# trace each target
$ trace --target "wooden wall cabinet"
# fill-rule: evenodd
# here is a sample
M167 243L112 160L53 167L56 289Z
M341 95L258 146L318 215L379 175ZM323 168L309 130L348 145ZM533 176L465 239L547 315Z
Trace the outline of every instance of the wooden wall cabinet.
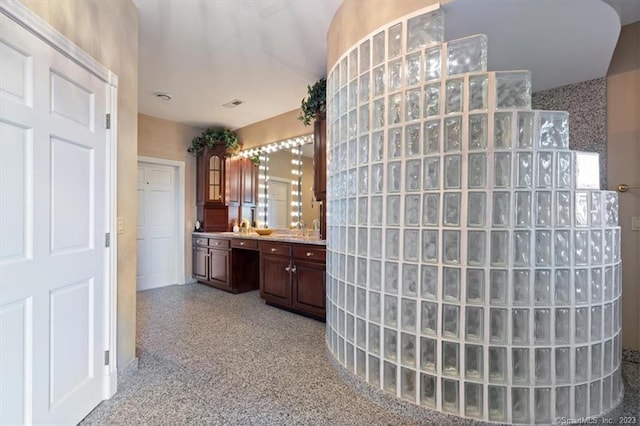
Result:
M314 194L317 201L326 201L326 150L327 146L326 141L326 115L322 112L316 119L314 123Z
M267 303L298 313L316 318L325 321L325 298L326 292L325 255L326 249L320 246L271 242L260 242L260 295Z

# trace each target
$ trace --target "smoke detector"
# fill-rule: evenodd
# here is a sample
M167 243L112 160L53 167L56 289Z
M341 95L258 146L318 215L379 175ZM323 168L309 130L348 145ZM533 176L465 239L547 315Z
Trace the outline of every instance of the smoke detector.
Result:
M159 99L164 101L168 101L172 99L172 97L169 93L163 92L155 92L154 95Z

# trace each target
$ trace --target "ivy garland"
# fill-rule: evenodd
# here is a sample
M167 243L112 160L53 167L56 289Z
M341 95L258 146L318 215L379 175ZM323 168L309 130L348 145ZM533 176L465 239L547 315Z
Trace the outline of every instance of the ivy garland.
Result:
M322 112L326 112L326 78L322 78L316 82L313 86L308 85L308 96L301 101L301 113L298 119L306 126L310 125L312 121L316 119L317 115Z
M234 155L240 148L239 139L236 133L230 130L222 128L208 128L199 136L193 138L191 145L188 149L189 152L196 156L200 156L206 147L213 148L214 144L224 141L227 152L231 155Z

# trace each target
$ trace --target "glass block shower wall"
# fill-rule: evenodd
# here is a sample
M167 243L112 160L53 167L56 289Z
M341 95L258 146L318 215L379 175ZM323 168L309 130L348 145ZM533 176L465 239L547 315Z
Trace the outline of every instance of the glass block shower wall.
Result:
M328 77L328 170L327 345L341 365L370 384L414 404L468 418L513 423L546 423L562 417L573 418L599 415L616 405L621 398L620 231L617 225L617 194L599 190L597 155L568 150L568 113L531 110L531 77L527 71L486 72L487 40L483 34L445 43L443 11L425 11L404 18L367 36L340 59Z

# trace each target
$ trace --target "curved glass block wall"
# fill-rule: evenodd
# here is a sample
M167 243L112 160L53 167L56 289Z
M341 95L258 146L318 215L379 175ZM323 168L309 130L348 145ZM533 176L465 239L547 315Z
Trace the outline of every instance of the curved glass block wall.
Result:
M328 80L328 171L327 346L345 369L398 398L432 409L474 419L514 423L545 423L561 417L576 418L598 415L611 409L621 399L620 231L617 225L617 193L599 190L597 155L568 150L568 113L531 110L531 80L528 71L486 72L487 40L481 35L444 42L444 12L426 10L406 17L372 33L347 52L331 71Z

